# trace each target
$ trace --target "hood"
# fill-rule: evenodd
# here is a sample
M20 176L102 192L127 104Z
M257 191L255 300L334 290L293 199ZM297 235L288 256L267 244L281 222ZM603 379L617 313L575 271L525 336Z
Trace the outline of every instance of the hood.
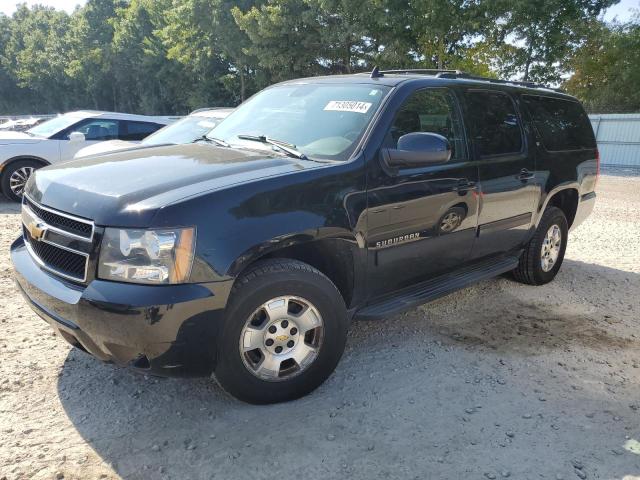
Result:
M44 205L81 217L94 220L97 225L132 227L145 227L149 225L158 209L182 199L266 177L291 173L324 166L318 163L273 155L269 152L221 147L200 143L194 144L152 147L115 152L66 162L40 169L33 174L27 185L27 194L34 200Z
M135 142L119 140L110 140L96 143L83 148L75 154L74 158L82 158L90 156L134 147L139 145L139 143Z
M37 143L45 139L41 137L35 137L23 132L15 131L0 131L0 145L5 144L22 144Z

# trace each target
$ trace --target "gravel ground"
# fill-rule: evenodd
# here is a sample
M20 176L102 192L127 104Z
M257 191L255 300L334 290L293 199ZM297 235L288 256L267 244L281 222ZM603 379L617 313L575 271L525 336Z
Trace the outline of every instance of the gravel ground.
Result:
M640 177L606 176L601 177L596 212L571 235L566 261L556 281L544 287L523 286L502 277L482 283L384 322L362 322L354 324L344 357L332 378L312 395L292 403L261 407L247 405L226 397L212 381L150 378L101 362L67 346L23 303L12 282L7 248L20 229L16 206L0 203L0 374L0 479L44 478L211 479L344 479L396 478L401 479L640 479Z

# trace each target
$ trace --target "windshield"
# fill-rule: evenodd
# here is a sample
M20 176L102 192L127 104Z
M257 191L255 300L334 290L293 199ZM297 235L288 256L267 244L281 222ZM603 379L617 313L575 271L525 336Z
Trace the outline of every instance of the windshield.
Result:
M141 143L145 145L176 144L181 144L190 143L206 134L220 123L224 119L220 118L212 118L195 115L191 115L177 121L161 129L144 139Z
M75 115L64 115L58 116L28 130L26 131L33 135L41 137L49 137L70 126L82 119Z
M261 92L239 107L222 123L207 135L225 141L232 145L240 145L253 148L276 148L270 145L238 138L238 136L260 136L290 144L300 152L311 158L346 160L350 157L376 111L390 88L385 86L360 84L288 84L267 89Z

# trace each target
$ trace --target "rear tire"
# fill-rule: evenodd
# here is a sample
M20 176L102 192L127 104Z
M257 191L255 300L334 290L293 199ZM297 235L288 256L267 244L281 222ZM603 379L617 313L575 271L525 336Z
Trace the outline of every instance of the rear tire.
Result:
M520 258L518 267L513 272L514 278L519 282L531 285L543 285L553 280L561 267L564 257L568 236L568 223L564 212L556 207L549 207L545 211L533 236L525 248Z
M265 404L292 400L308 394L324 382L334 370L344 351L348 328L347 312L343 299L334 284L318 270L300 261L284 259L273 259L258 263L235 282L218 342L218 357L214 376L223 389L236 398L253 404Z
M2 192L7 199L16 202L21 202L27 180L35 170L44 166L39 161L25 159L12 162L4 169L0 182Z

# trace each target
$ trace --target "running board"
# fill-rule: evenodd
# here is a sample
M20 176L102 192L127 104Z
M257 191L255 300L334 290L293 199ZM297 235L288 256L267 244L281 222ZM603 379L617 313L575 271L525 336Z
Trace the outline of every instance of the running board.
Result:
M360 320L372 320L390 316L429 302L480 281L491 278L515 269L518 264L518 258L514 256L508 256L483 261L461 270L436 277L386 296L364 307L356 312L355 319Z

